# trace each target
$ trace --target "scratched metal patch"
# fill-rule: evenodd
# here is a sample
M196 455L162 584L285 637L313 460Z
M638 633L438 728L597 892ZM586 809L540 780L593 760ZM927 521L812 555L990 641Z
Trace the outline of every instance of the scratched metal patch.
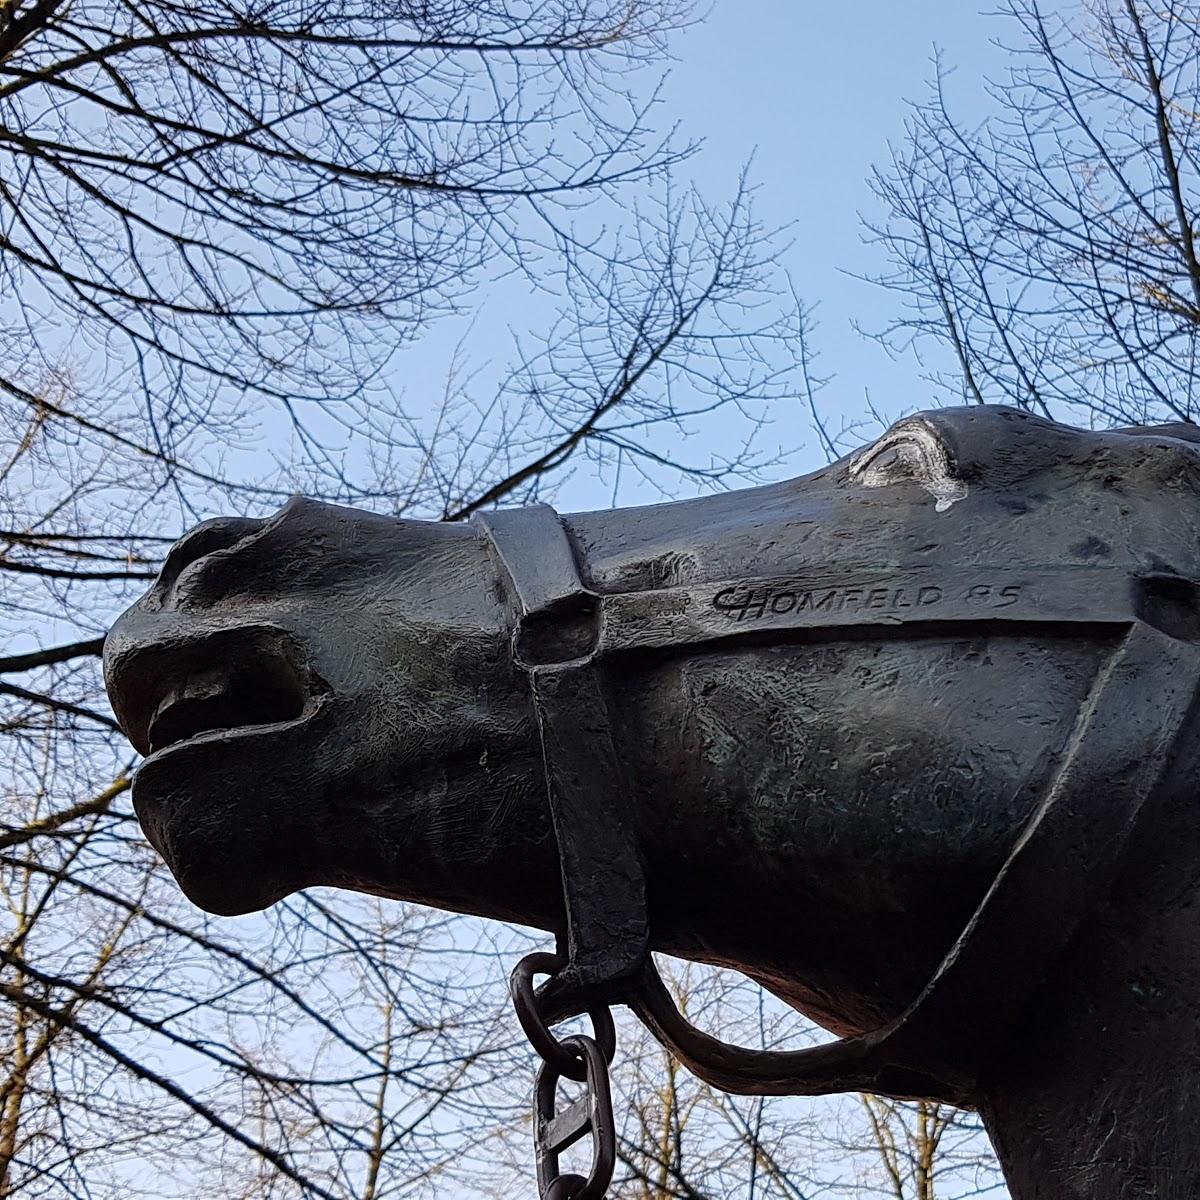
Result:
M882 487L901 482L915 482L935 498L935 512L944 512L968 495L968 486L955 475L953 462L944 444L935 431L924 422L915 419L901 422L881 438L852 459L849 468L851 476L865 487Z

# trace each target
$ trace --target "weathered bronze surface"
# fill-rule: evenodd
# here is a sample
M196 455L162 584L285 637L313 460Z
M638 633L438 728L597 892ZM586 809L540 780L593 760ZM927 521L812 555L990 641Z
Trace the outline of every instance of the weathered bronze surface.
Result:
M271 519L207 521L177 543L152 590L113 627L104 650L110 694L122 726L145 759L133 797L142 825L193 901L215 913L248 912L303 886L331 883L554 930L582 963L607 926L635 959L640 904L653 948L738 968L843 1037L884 1091L946 1097L981 1109L1018 1200L1184 1199L1200 1193L1200 1137L1191 1099L1200 1085L1200 831L1193 785L1200 729L1193 710L1200 669L1200 451L1193 426L1086 433L1008 409L971 407L912 416L860 453L797 481L678 503L553 518L580 579L575 591L543 578L521 530L409 522L297 499ZM631 894L595 907L609 860L611 846ZM733 1059L727 1084L753 1090L823 1090L811 1067L804 1087L751 1085ZM856 1085L843 1055L825 1082ZM657 1030L689 1058L690 1034ZM894 1033L880 1065L870 1057L888 1029ZM712 1054L702 1046L692 1065L712 1073ZM535 531L548 510L512 520Z

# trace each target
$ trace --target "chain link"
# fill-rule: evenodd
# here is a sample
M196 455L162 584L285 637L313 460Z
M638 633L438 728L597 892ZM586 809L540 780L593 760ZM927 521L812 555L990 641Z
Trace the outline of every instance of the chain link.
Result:
M519 1021L530 1042L543 1061L536 1080L534 1103L534 1138L539 1200L603 1200L615 1167L615 1131L607 1067L615 1052L615 1029L608 1007L589 1010L596 1036L575 1035L559 1040L549 1029L538 1010L533 981L535 974L551 974L562 968L563 960L551 954L530 954L517 964L510 978L510 990ZM590 1133L592 1140L592 1162L588 1176L559 1173L559 1158L563 1150ZM558 1112L558 1086L563 1078L586 1084L584 1095Z

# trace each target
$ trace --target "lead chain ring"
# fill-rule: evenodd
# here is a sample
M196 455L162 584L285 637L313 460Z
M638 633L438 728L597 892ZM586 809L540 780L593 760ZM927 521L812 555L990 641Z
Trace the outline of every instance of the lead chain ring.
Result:
M558 1040L545 1023L537 1007L533 978L537 974L552 974L564 965L559 957L545 953L528 955L517 964L510 978L510 990L519 1021L530 1042L544 1062L537 1075L534 1102L534 1139L540 1200L603 1200L615 1166L615 1131L607 1067L615 1054L615 1030L610 1010L603 1006L590 1011L596 1037L577 1035ZM589 1133L592 1138L592 1164L588 1176L558 1173L560 1152ZM561 1112L557 1112L557 1085L563 1077L586 1084L585 1094Z
M526 956L517 963L510 976L510 992L519 1022L529 1041L544 1062L553 1066L564 1077L580 1083L585 1080L586 1072L583 1057L565 1048L565 1042L557 1039L543 1020L537 1006L533 977L539 974L554 975L565 963L558 956L547 953L534 953ZM611 1063L615 1053L615 1029L610 1010L602 1006L588 1011L594 1026L595 1040L603 1052L606 1063Z

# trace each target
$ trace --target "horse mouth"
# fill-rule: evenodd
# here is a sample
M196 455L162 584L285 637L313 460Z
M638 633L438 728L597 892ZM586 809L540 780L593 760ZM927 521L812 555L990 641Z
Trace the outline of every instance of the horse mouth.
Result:
M160 698L147 725L148 754L159 756L165 751L200 742L248 735L284 726L305 716L312 706L313 696L287 658L272 655L244 665L219 666L196 670L165 680Z

